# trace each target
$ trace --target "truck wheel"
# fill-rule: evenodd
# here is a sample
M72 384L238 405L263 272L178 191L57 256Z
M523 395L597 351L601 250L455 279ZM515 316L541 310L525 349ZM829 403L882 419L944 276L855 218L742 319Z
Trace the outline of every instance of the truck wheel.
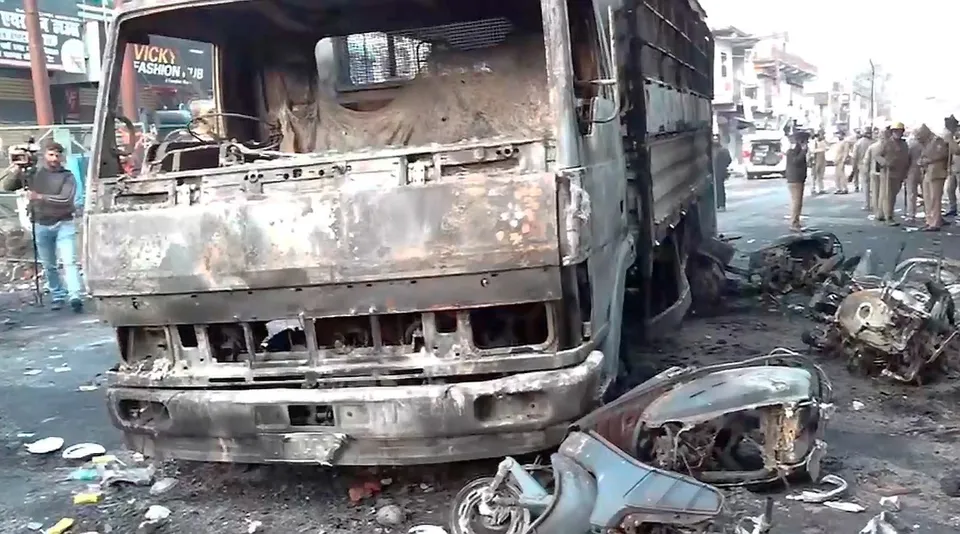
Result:
M715 260L707 255L699 254L692 254L688 260L686 268L686 273L691 293L691 310L695 315L706 316L715 314L719 311L722 304L722 300L727 284L727 279L723 267Z

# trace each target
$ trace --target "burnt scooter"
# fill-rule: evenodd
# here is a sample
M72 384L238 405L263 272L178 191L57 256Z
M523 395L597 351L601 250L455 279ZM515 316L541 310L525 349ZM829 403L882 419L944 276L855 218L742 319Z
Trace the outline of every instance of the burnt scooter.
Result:
M652 378L611 403L601 407L577 422L557 453L551 455L551 466L523 465L508 457L499 466L496 476L474 480L457 495L452 512L453 534L554 534L582 534L604 532L651 534L704 532L718 517L724 497L714 486L760 485L804 473L817 480L825 446L821 439L828 413L831 388L822 370L794 352L780 348L769 355L736 363L694 368L672 368ZM769 365L792 361L806 366Z
M781 237L773 243L749 254L749 263L746 270L729 267L727 269L759 285L762 291L773 294L785 294L798 289L813 290L835 270L845 263L842 243L834 233L823 231L813 231L801 234Z

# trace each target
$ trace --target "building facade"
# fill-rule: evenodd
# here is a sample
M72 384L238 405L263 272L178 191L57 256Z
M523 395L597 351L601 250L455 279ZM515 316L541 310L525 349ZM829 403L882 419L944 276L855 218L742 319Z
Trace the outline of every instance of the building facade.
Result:
M804 92L804 84L816 75L816 67L787 50L788 40L785 34L766 36L753 35L732 26L714 29L715 45L715 72L714 103L716 132L738 162L743 160L743 137L759 129L782 129L790 120L802 125L808 124L816 108Z

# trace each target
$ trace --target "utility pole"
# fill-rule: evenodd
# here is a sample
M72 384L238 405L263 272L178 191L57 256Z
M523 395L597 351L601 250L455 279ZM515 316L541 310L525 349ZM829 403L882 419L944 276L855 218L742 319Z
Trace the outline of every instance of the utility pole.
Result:
M871 70L870 85L870 123L872 128L875 124L875 105L876 91L875 87L876 73L876 67L872 59L869 61Z
M50 90L50 82L46 64L46 57L44 48L37 0L24 0L25 21L28 39L28 44L33 91L38 125L49 126L54 122Z
M121 73L120 85L121 91L121 106L123 115L127 118L134 122L139 121L139 116L136 72L134 66L134 45L126 44L124 52ZM116 0L115 4L118 8L126 1L123 0Z

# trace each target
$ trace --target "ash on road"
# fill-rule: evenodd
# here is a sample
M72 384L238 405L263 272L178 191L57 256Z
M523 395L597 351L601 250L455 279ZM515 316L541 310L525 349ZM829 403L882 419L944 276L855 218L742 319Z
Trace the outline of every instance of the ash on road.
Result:
M163 495L150 495L147 487L109 487L99 505L73 505L72 495L85 489L85 483L63 481L76 466L57 455L39 456L27 454L23 444L44 436L61 436L68 444L95 441L114 451L122 448L119 435L108 422L101 389L90 390L117 358L112 331L91 318L0 303L0 429L6 445L0 452L0 532L27 532L31 522L49 527L65 516L77 520L72 532L135 532L150 505L163 505L173 512L160 532L223 532L306 533L404 532L419 524L447 525L451 497L471 478L494 473L496 460L409 469L334 470L315 467L237 466L166 462L158 476L175 476L179 482ZM740 490L727 494L731 514L758 514L767 495L775 496L774 534L857 533L878 510L880 496L899 495L903 510L898 518L921 534L955 532L960 528L960 500L947 497L940 488L940 478L960 463L960 451L953 443L960 431L960 380L953 376L919 389L851 375L841 361L822 361L834 384L837 410L828 429L829 454L823 471L840 475L851 485L851 500L868 508L860 515L782 499L790 488L763 495ZM672 339L643 347L636 339L628 340L630 350L645 361L650 374L672 365L737 360L782 346L805 352L799 333L810 323L798 314L761 298L745 298L730 302L724 312L712 318L691 318ZM860 208L861 195L807 197L804 224L837 233L850 253L870 248L883 265L892 263L900 242L906 242L906 254L960 258L960 226L934 235L881 226L867 220ZM728 185L728 211L720 215L721 232L743 236L737 245L747 251L786 233L786 189L781 180L749 182L733 179ZM401 523L387 527L377 524L376 510L395 503L404 513ZM378 493L355 504L348 497L350 490L365 485Z

